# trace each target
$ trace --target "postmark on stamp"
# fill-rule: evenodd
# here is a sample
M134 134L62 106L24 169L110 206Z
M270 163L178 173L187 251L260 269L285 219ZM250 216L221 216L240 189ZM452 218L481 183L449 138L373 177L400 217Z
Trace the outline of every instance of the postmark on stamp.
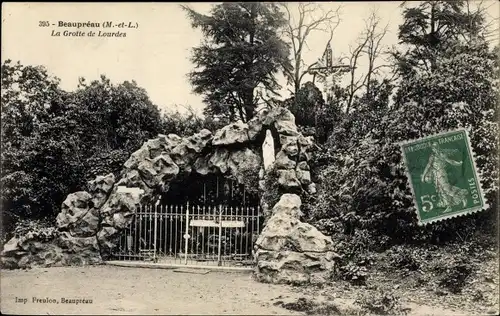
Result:
M479 211L487 205L484 197L467 131L463 129L454 130L429 136L423 138L405 142L400 144L410 185L414 196L419 224L424 225L441 220Z

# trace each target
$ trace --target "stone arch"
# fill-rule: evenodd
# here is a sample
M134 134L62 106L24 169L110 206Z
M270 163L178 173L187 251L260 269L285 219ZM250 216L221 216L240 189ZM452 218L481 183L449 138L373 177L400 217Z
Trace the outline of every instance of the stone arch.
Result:
M275 143L278 144L276 158L273 164L276 170L280 194L295 192L300 188L304 192L311 192L311 185L308 162L310 156L308 152L313 143L311 137L305 137L298 131L293 114L287 109L279 107L271 109L263 109L251 120L246 123L239 122L227 125L213 134L206 129L188 137L180 137L174 134L162 135L147 141L126 160L117 180L113 174L100 176L89 182L89 190L69 194L63 203L61 211L57 217L57 226L50 241L39 243L36 235L18 239L14 238L5 245L2 256L14 266L18 265L21 257L25 262L36 261L41 265L69 265L77 261L73 257L78 257L81 264L88 264L98 262L107 256L114 247L118 234L131 223L138 203L151 202L159 194L168 190L170 182L177 177L196 172L201 174L218 173L224 176L230 175L243 184L265 190L258 182L267 176L262 165L261 146L267 130L271 130ZM25 244L36 243L35 250L23 250ZM51 262L45 263L41 258L51 258ZM268 208L265 200L260 202L264 208Z
M169 182L178 177L194 172L204 175L212 173L233 177L240 183L246 186L259 188L258 179L265 177L260 148L267 129L277 136L278 150L274 164L278 172L278 181L281 193L295 191L303 186L307 189L311 183L307 162L309 158L308 151L312 144L312 139L304 137L299 133L295 124L293 114L285 108L263 109L253 119L246 123L239 122L227 125L213 134L207 130L203 130L191 136L183 138L173 134L159 136L146 142L125 162L121 177L113 186L108 193L102 192L101 196L107 195L106 200L99 209L101 220L100 228L96 235L101 255L106 256L114 245L113 240L116 235L129 224L135 211L135 205L153 200L155 196L169 189ZM141 190L127 192L119 191L123 188L137 188ZM265 201L261 205L266 208Z

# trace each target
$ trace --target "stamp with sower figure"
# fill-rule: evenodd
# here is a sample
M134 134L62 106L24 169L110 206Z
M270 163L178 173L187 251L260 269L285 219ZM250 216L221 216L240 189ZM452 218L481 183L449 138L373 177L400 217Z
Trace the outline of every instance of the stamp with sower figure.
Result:
M429 136L419 139L405 142L400 144L410 184L414 197L418 220L420 225L479 211L487 206L482 190L467 130L463 129L458 129L451 131Z

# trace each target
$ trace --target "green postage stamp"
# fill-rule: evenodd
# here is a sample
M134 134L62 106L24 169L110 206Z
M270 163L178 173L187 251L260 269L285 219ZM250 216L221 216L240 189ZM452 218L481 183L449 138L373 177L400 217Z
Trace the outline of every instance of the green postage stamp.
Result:
M486 204L477 172L467 131L464 128L429 136L419 139L405 142L400 144L411 188L414 196L418 219L420 225L475 212L481 210Z

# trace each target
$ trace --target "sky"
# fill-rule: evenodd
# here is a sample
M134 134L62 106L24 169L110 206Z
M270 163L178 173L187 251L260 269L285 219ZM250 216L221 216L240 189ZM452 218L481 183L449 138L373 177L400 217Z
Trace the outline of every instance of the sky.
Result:
M79 77L84 77L88 81L98 79L103 73L114 83L134 80L147 91L151 99L160 109L167 110L177 109L184 112L183 106L190 106L199 113L203 110L202 97L193 93L186 75L195 68L189 60L191 48L201 44L202 36L201 31L192 28L190 22L178 3L144 3L2 3L2 31L1 56L2 62L8 59L19 61L25 65L43 65L48 69L49 73L61 79L61 87L69 92L77 87ZM334 60L340 57L349 55L349 46L354 44L360 33L365 28L365 21L373 10L377 11L381 26L388 25L388 31L382 44L389 46L397 44L397 28L401 21L400 1L360 2L322 2L324 10L335 9L340 6L341 20L333 35L332 44ZM127 29L125 38L51 36L52 32L65 29L57 27L59 21L68 22L95 22L112 21L116 26L121 22L139 25L136 29ZM308 48L303 56L306 63L312 63L320 57L331 34L323 32L311 33L308 42ZM213 3L189 3L190 7L201 13L208 13ZM491 3L488 13L494 18L498 18L500 11L499 2L494 0L485 0ZM49 27L40 27L40 21L49 21ZM281 91L284 98L289 94L285 86ZM281 85L286 86L286 81L280 76ZM304 83L312 78L306 76ZM86 33L90 29L82 28Z

